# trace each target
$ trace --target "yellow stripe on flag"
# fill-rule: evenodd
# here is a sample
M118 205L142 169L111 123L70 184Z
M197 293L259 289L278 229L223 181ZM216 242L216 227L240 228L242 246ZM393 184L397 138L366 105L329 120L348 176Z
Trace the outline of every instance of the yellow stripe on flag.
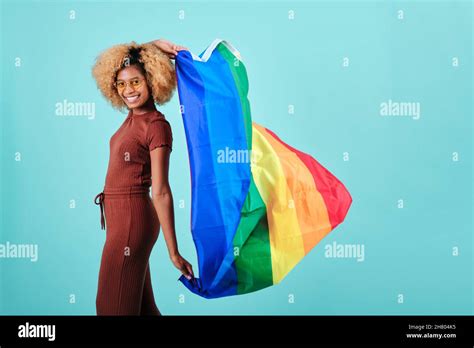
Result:
M253 123L252 130L252 160L251 169L254 180L258 190L267 208L267 216L269 228L269 235L272 261L273 283L279 283L294 266L304 257L305 253L304 246L297 215L294 209L287 209L293 200L292 194L288 186L283 168L277 154L263 134L263 128Z

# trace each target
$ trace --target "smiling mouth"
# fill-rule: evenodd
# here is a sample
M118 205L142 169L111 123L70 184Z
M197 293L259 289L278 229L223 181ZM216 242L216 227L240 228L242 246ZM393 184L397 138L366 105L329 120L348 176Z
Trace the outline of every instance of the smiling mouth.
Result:
M124 97L127 102L132 103L138 100L139 96L140 95L135 95L137 96Z

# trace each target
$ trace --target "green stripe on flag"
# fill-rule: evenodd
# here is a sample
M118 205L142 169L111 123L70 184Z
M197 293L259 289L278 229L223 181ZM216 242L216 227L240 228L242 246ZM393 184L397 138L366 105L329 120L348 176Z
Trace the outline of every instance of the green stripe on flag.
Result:
M273 285L273 280L269 232L266 211L266 207L252 177L251 178L249 191L241 211L241 219L233 240L234 250L234 258L237 272L238 282L237 294L241 294L251 292ZM224 44L220 43L216 49L227 62L234 79L236 88L239 94L242 108L243 120L245 127L248 149L252 150L252 123L250 105L247 97L248 93L248 82L246 70L244 64L234 56ZM248 159L251 160L251 154Z

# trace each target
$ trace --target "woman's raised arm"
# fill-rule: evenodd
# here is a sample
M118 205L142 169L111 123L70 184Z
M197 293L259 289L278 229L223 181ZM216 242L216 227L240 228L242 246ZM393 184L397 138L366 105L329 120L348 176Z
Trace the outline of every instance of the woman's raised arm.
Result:
M147 43L153 44L156 46L169 56L170 59L174 59L178 53L178 51L184 50L188 50L189 49L183 46L177 45L167 40L163 39L157 39L159 40L154 40Z

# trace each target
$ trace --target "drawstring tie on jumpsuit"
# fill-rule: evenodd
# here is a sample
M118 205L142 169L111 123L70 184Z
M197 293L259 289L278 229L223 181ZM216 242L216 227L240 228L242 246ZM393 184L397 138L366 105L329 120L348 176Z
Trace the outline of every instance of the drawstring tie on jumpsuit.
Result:
M96 205L100 205L101 223L101 229L104 230L105 230L105 220L104 216L103 207L104 193L102 192L98 194L97 195L94 200L94 202Z
M144 194L149 195L149 188L142 186L130 186L128 187L108 188L104 188L103 191L96 195L94 202L96 205L100 205L101 223L101 229L105 230L104 202L103 202L106 195L124 195L130 197L130 195L140 194Z

